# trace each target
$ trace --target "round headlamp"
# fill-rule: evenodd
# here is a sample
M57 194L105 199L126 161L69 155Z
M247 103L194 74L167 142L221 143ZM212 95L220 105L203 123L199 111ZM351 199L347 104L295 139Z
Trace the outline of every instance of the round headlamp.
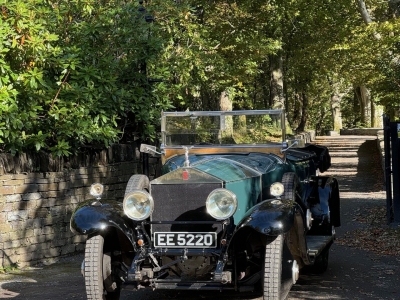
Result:
M91 185L90 189L90 193L93 197L98 198L100 198L104 191L104 186L102 184L98 183L95 183Z
M148 192L141 190L135 190L125 196L123 201L123 205L124 213L130 218L136 221L140 221L145 219L149 217L152 213L154 208L154 202L152 196Z
M280 197L284 192L284 186L283 184L279 182L274 182L270 187L270 194L275 197Z
M215 219L220 220L226 219L232 216L236 212L237 206L237 200L236 195L232 192L225 189L221 188L215 190L210 193L206 201L206 207L209 214Z

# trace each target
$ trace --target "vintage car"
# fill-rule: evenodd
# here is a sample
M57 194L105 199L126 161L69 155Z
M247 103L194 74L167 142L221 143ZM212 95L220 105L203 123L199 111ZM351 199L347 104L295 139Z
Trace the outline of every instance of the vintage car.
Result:
M187 290L228 290L260 293L264 299L284 299L299 276L299 270L304 267L313 272L323 272L327 269L329 250L335 238L335 227L340 226L340 200L337 180L329 176L320 176L330 165L329 149L315 145L304 145L304 140L286 140L284 111L280 110L230 111L163 112L161 118L162 143L158 153L155 146L141 145L141 152L161 157L162 169L160 176L150 181L147 175L133 175L127 183L124 200L102 199L103 186L98 183L92 185L93 199L78 207L71 218L71 230L77 234L87 235L85 255L82 267L88 299L119 299L122 287L134 290L143 288Z

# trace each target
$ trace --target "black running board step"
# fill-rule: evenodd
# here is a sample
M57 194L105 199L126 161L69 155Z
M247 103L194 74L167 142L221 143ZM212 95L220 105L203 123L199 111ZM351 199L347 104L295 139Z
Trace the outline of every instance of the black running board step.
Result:
M313 257L315 257L320 254L325 247L330 243L333 241L334 237L333 235L331 236L308 236L306 237L308 249L308 254Z
M155 285L155 289L172 290L215 290L219 291L224 290L234 290L233 286L229 286L217 283L211 284L198 283L188 284L184 284L164 283L156 283Z

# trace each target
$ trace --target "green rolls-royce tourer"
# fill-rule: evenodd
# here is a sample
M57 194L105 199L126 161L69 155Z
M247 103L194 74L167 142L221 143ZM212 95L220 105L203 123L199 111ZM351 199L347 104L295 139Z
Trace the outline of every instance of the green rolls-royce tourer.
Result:
M102 184L96 182L92 187L93 199L78 207L71 219L71 228L75 233L88 235L82 268L88 300L119 299L121 288L137 290L142 288L178 290L229 290L259 293L265 299L284 299L298 278L300 269L304 267L314 272L324 272L327 267L330 247L335 239L335 227L340 226L340 200L337 179L319 175L330 167L330 156L327 148L306 143L302 140L287 140L285 132L284 111L280 110L232 111L163 112L161 118L161 147L141 144L141 152L161 156L162 168L161 175L151 180L146 175L136 174L129 179L123 201L102 198Z

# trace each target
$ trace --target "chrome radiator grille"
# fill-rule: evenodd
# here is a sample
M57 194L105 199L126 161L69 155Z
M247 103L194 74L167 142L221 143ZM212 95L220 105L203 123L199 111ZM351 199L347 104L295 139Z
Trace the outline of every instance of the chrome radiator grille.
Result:
M155 205L154 211L150 220L156 223L159 221L190 221L194 222L203 221L215 221L206 211L205 204L207 197L212 190L222 187L221 183L189 183L185 184L155 184L151 185L151 193L153 197ZM156 224L152 223L152 232L186 231L191 232L199 232L220 231L212 224Z

